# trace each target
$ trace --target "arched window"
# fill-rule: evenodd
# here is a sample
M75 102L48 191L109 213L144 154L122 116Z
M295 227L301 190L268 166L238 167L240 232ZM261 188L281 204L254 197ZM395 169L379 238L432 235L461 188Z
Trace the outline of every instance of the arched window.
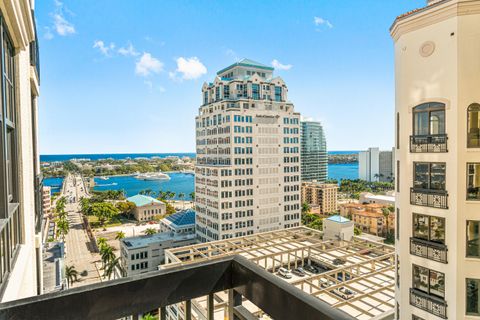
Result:
M467 128L467 148L480 148L480 104L476 103L472 103L468 108L467 113L468 111Z
M445 134L445 104L436 102L432 102L430 103L426 103L416 106L413 110L414 117L413 122L413 136L422 136L441 135Z

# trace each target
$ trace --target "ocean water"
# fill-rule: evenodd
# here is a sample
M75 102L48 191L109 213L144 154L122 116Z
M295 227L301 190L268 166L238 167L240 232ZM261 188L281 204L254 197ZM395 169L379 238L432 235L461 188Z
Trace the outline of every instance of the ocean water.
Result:
M181 173L169 173L170 180L145 181L139 180L132 176L123 176L111 177L107 180L103 180L99 178L94 178L97 185L93 190L124 190L128 197L136 194L142 190L150 189L157 193L159 190L175 192L178 200L178 193L184 193L187 197L184 199L189 199L189 194L194 191L194 176ZM152 153L144 154L139 153L135 154L83 154L61 155L40 155L41 161L65 161L77 158L87 158L93 160L108 158L121 159L129 158L146 157L150 158L156 156L160 157L175 156L184 157L182 156L194 157L195 153ZM328 164L328 178L337 180L346 179L358 179L358 163L349 163L347 164ZM45 178L44 185L52 187L52 193L60 191L60 189L64 178ZM329 154L351 154L358 153L358 151L329 151Z
M96 177L95 179L96 185L93 190L105 191L103 190L123 190L127 196L132 196L138 194L141 190L150 189L158 194L158 191L170 191L176 193L175 199L179 199L178 197L179 193L184 193L186 197L183 199L187 200L191 199L189 194L194 191L194 176L192 175L181 173L167 173L171 179L169 180L158 180L146 181L137 179L133 176L120 176L108 177L108 180L104 180Z

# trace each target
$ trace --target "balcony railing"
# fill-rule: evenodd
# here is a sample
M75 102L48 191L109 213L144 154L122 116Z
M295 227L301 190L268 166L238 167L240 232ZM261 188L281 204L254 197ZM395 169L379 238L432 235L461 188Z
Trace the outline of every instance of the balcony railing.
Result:
M443 209L448 209L448 195L447 191L443 190L420 189L412 188L411 187L410 202L413 205L424 206Z
M429 295L420 291L416 289L410 288L410 304L413 306L428 312L441 318L447 319L447 304L445 300Z
M160 320L166 319L168 305L184 302L182 312L187 320L192 319L192 298L207 297L207 305L206 320L214 320L214 293L228 291L228 319L254 319L253 315L242 304L242 296L251 302L274 319L354 320L355 318L335 308L297 288L241 256L232 256L207 262L178 267L115 280L0 304L0 320L25 319L66 319L70 320L83 319L117 319L133 315L134 316L154 310L160 309Z
M412 237L410 240L410 252L411 254L425 258L443 263L447 263L447 248L445 245Z
M448 152L447 143L448 138L446 134L440 134L436 135L414 135L410 136L410 153L443 153Z

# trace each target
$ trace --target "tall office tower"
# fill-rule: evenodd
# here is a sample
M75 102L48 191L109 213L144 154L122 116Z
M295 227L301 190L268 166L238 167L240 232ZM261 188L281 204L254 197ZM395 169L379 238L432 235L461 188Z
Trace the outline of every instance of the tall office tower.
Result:
M0 298L2 302L34 295L42 291L41 263L42 185L39 173L39 161L37 153L37 97L39 93L39 76L38 51L33 10L33 1L23 0L1 0L0 5L0 50L2 58L0 62L1 91L0 132L0 213L1 217L0 232Z
M398 17L391 28L391 34L395 44L396 96L396 175L397 245L396 250L399 266L396 294L400 319L478 319L480 312L480 108L480 1L460 0L428 1L426 7L408 13Z
M359 179L365 180L370 182L375 181L389 182L394 180L394 156L393 151L380 151L379 148L370 148L366 151L359 151Z
M301 122L301 177L302 181L310 181L325 182L327 179L327 171L328 161L326 141L324 130L320 122L303 120Z
M195 188L196 228L198 240L205 241L223 239L297 226L300 222L300 114L295 112L293 104L287 100L287 88L282 78L273 76L274 68L246 59L244 59L218 72L214 82L202 85L203 103L196 118L196 140L197 152Z

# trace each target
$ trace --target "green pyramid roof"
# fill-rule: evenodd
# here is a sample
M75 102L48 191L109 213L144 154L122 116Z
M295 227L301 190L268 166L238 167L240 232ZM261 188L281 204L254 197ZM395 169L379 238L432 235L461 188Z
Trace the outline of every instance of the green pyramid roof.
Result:
M217 75L237 66L252 67L272 71L275 69L274 68L258 62L254 61L253 60L245 58L241 60L217 72Z

